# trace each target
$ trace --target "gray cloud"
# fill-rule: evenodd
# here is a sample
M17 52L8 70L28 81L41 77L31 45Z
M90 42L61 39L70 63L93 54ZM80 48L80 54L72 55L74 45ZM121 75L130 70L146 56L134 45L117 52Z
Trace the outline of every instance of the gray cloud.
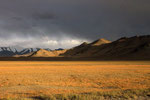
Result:
M42 13L36 13L32 15L33 17L33 19L40 20L51 20L55 19L56 16L54 14L48 13L44 13L40 12Z
M92 0L94 1L88 0L0 0L0 41L1 39L0 45L20 45L26 47L45 47L54 48L61 47L68 48L79 44L84 41L90 41L94 40L98 38L105 38L110 40L114 40L120 37L125 36L141 35L146 34L150 34L150 0Z

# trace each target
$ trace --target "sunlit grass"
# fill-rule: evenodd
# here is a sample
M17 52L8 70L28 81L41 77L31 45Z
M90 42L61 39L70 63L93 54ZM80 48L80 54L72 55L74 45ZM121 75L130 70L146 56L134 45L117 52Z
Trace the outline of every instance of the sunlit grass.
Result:
M70 98L67 100L70 100L72 94L76 98L75 100L81 99L82 100L92 100L107 99L107 97L114 98L135 98L141 95L143 98L149 94L150 82L150 62L146 61L136 62L137 61L130 62L126 61L126 62L121 61L115 62L116 61L102 62L85 62L81 61L81 62L77 61L69 62L66 61L62 62L56 61L58 62L0 62L0 98L10 98L8 99L17 98L21 98L38 97L43 98L43 97L47 98L60 99L57 97L66 98Z

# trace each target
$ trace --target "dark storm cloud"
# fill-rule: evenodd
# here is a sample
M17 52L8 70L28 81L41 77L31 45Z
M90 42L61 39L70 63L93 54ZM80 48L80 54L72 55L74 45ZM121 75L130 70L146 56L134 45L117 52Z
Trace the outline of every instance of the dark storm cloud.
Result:
M37 20L51 20L55 18L55 15L50 13L36 13L31 16Z
M129 36L146 34L150 34L150 0L0 0L0 39L1 45L18 45L34 47L38 46L43 47L48 47L52 48L63 47L67 48L72 46L77 45L84 41L90 41L94 40L98 38L105 38L110 40L114 40L120 37L125 36Z

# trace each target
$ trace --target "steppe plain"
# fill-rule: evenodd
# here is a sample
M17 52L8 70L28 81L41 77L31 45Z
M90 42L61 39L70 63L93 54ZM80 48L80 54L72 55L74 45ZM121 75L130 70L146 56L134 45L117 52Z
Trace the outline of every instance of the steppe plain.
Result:
M30 100L34 99L41 100L92 100L127 99L133 99L146 100L150 99L150 61L0 61L0 99L10 100L21 99Z

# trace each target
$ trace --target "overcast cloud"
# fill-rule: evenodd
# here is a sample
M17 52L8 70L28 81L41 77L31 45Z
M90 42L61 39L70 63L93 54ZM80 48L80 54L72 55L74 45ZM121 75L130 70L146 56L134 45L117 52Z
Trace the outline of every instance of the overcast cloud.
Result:
M13 46L17 45L25 47L44 47L53 49L61 47L62 48L69 48L80 44L85 41L92 41L99 38L105 38L109 40L114 40L123 36L127 36L142 35L146 34L150 35L150 0L0 0L0 46Z

